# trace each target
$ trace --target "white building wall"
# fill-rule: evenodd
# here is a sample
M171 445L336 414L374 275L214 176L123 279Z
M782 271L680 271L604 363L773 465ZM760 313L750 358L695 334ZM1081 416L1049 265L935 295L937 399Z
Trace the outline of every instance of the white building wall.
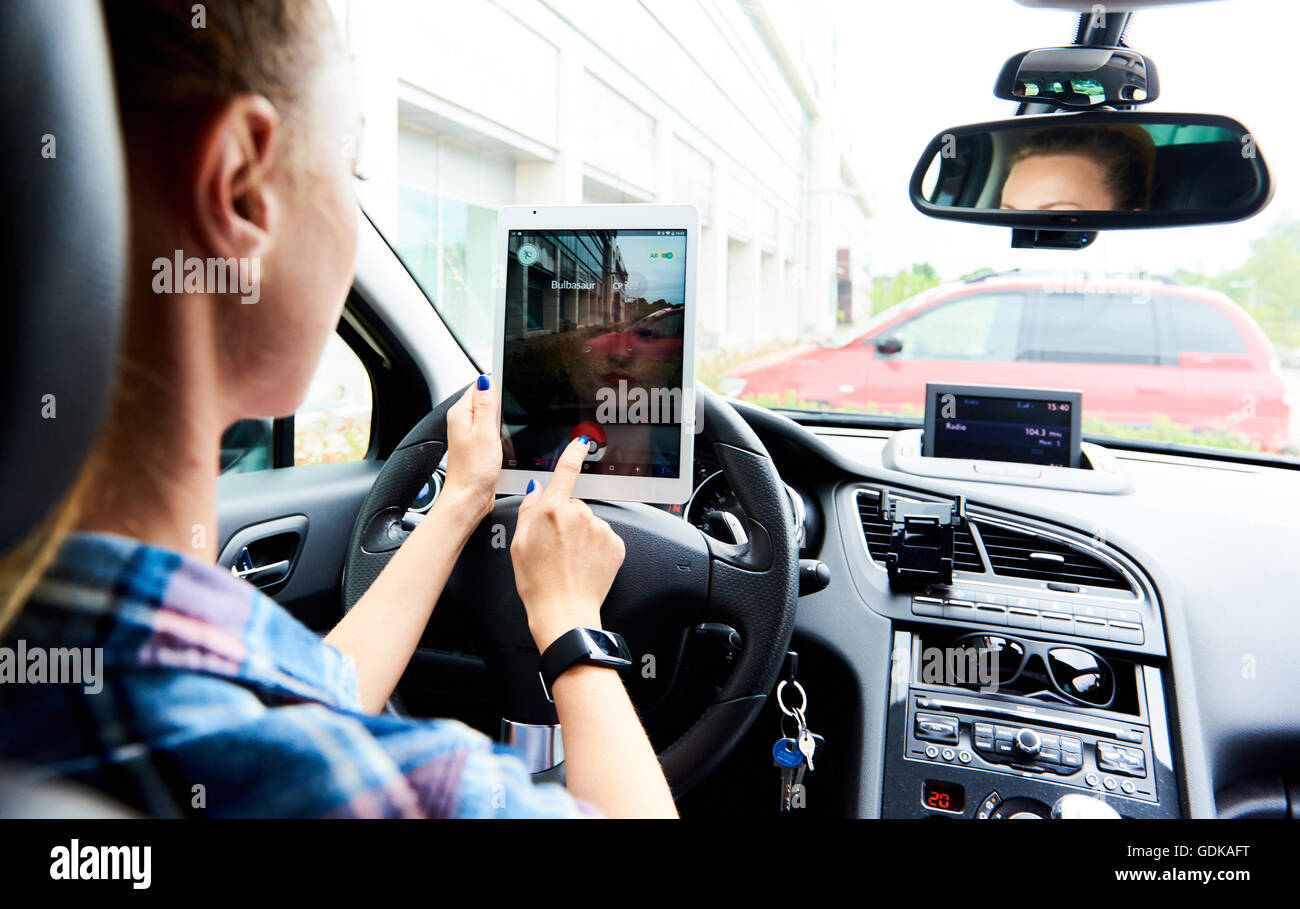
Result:
M483 224L500 205L518 202L690 201L702 209L699 333L701 349L758 347L809 332L830 333L836 326L836 248L855 243L855 263L869 264L860 206L845 203L840 147L830 112L838 116L841 87L834 83L832 20L813 0L331 0L344 19L348 45L361 73L363 113L362 168L371 179L365 202L382 226L400 224L394 243L451 321L491 310L491 263L497 251L470 248L487 236Z

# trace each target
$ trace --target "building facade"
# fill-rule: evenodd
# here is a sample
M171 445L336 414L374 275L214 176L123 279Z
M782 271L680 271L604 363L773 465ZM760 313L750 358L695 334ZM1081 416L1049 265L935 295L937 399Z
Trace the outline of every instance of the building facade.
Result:
M501 205L517 203L691 202L702 215L697 333L700 351L750 349L830 332L868 312L867 196L841 128L856 87L838 85L834 17L817 0L333 0L358 77L364 123L358 165L367 179L362 202L468 347L483 358L490 349L494 282L500 280L495 213Z

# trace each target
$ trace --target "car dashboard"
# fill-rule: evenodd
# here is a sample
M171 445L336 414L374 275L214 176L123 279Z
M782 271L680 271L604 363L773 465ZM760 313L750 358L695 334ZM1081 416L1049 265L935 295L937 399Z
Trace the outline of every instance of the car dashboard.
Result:
M1296 597L1300 574L1294 560L1277 557L1295 537L1295 520L1281 502L1300 502L1300 473L1286 468L1140 452L1108 452L1124 479L1119 494L918 476L888 467L889 432L831 425L805 426L760 407L736 403L771 452L805 531L801 558L823 562L830 583L800 598L794 644L841 663L853 692L819 692L825 716L855 759L841 786L820 796L827 812L854 816L975 818L1048 817L1066 794L1084 795L1128 818L1251 814L1292 812L1300 739L1300 670L1287 653L1300 636ZM953 583L894 590L884 566L890 535L879 508L882 492L906 501L945 502L964 496L969 520L957 537ZM966 684L933 667L959 641L972 636L1040 654L1039 670L1058 658L1101 660L1114 688L1106 704L1086 703L1063 693L1026 659L1019 677L991 687ZM710 513L739 506L705 453L697 466L697 488L683 515L711 535L725 526Z

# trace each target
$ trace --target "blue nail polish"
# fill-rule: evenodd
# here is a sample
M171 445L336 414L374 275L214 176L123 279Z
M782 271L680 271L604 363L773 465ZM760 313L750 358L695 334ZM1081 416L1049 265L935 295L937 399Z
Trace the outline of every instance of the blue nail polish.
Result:
M584 435L579 437L579 441L585 446L589 446L590 442L589 438Z
M477 380L477 390L484 391L489 389L490 384L488 376L484 375L480 375Z
M529 493L533 492L536 486L535 480L530 479L527 488L526 492Z

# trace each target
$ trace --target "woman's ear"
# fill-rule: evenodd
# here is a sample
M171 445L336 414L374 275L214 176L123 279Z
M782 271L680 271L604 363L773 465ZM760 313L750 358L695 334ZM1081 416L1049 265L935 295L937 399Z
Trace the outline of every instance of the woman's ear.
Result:
M192 185L195 220L199 239L213 256L243 258L260 256L269 247L278 214L275 195L269 179L282 128L278 114L269 100L259 95L241 95L220 106L200 134L195 154Z

